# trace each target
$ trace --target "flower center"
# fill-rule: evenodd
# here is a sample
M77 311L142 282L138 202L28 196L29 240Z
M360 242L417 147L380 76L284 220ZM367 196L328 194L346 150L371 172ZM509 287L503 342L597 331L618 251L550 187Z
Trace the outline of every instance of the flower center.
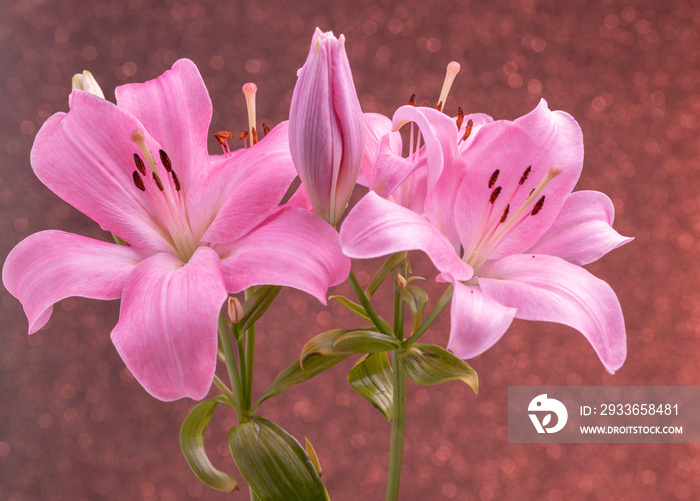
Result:
M488 187L491 191L480 221L476 231L469 244L464 250L463 260L472 266L476 272L489 258L502 242L529 217L537 215L542 209L546 198L542 193L548 184L561 173L561 168L551 165L544 177L537 186L533 188L522 204L517 209L513 210L511 204L516 196L528 179L532 170L531 165L524 170L517 185L511 194L502 211L495 212L494 208L502 190L502 186L496 186L500 173L498 169L493 172L488 181Z
M174 252L183 262L187 262L194 253L199 244L199 237L193 233L189 220L184 195L181 189L181 184L168 155L163 149L159 150L160 163L167 174L164 182L159 173L153 156L145 141L144 133L138 129L133 131L131 138L139 147L151 171L149 176L143 160L136 152L133 157L136 168L132 175L134 185L148 197L152 203L146 206L150 208L153 217L166 240L170 243Z

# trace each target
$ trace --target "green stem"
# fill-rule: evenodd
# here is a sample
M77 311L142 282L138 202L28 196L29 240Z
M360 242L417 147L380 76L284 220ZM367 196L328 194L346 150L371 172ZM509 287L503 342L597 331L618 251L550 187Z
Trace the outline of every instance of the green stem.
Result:
M390 453L387 477L386 501L397 501L399 493L406 415L406 379L398 350L392 352L393 382L393 390ZM404 304L395 285L394 294L394 331L398 341L403 341L404 313Z
M387 477L386 501L397 501L399 493L406 416L406 376L405 378L403 367L398 355L398 351L392 351L393 380L393 395L389 461Z
M215 373L213 382L226 398L230 401L232 405L235 405L235 399L233 394L231 391L219 377Z
M349 276L351 285L355 293L372 322L377 328L381 332L388 335L393 335L393 333L389 332L383 325L365 293L363 291L353 272L351 270Z
M420 326L404 343L404 349L406 349L416 342L428 329L434 322L450 302L452 297L453 289L452 285L450 285L438 301L438 302L424 322Z
M244 332L239 331L237 338L237 351L239 366L240 381L243 398L243 406L245 409L249 409L249 405L247 397L247 371L246 367L247 363L245 352L246 336ZM238 325L234 325L233 328L238 330Z
M218 333L226 359L226 364L232 387L232 393L233 401L235 405L239 423L247 420L247 415L244 409L244 400L237 366L236 365L231 341L226 324L227 323L222 314L220 314L218 326Z
M246 375L245 379L246 383L246 407L249 409L252 401L252 389L253 373L255 350L256 324L252 324L248 330L246 336L246 352L245 356L246 362Z

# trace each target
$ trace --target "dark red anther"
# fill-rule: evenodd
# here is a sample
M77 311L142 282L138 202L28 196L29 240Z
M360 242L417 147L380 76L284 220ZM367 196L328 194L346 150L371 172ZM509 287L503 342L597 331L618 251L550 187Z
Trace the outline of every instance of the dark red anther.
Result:
M181 185L179 179L176 174L174 170L170 172L171 177L173 181L176 191L180 191L181 189Z
M489 189L493 187L499 177L500 171L499 169L496 169L492 174L490 178L488 183L488 187Z
M505 209L500 219L500 223L501 223L505 222L507 218L509 213L509 210L510 204L506 205Z
M544 194L534 206L531 214L534 216L540 212L544 204L545 198Z
M136 166L136 167L141 174L141 175L145 175L146 173L145 166L142 159L140 157L137 153L134 153L134 162Z
M462 138L462 141L466 141L468 137L469 137L472 131L473 125L473 120L469 119L465 127L465 132Z
M140 191L144 191L145 193L145 186L143 180L137 171L133 171L133 180L134 184Z
M460 105L460 107L458 107L458 115L456 120L456 124L458 128L458 132L460 130L463 123L464 118L464 114L463 110Z
M230 132L226 131L218 131L218 132L214 134L214 136L218 143L222 146L226 146L227 142L226 140L234 137L234 134Z
M423 103L419 106L422 107L429 107L429 103L427 101Z
M153 172L153 178L158 188L161 192L164 191L164 187L162 182L160 178L157 173Z
M526 170L523 173L520 180L519 181L519 185L522 185L527 179L531 171L531 166L528 166Z
M160 149L159 152L161 161L163 165L167 172L171 172L172 170L172 165L171 161L168 156L164 150Z
M248 130L245 130L240 134L239 139L242 140L243 140L247 138L249 134Z
M270 128L266 123L262 123L262 126L264 133L265 136L269 133L271 129Z
M408 102L408 104L412 106L416 106L416 94L412 94Z
M252 145L256 144L259 140L258 139L258 135L257 131L255 127L253 127L251 131L251 137L252 135L251 141L251 145Z
M500 187L496 187L492 193L491 192L490 200L489 200L491 204L494 204L500 193L502 189L501 185Z
M439 102L435 104L435 109L438 111L442 111L443 105L442 101Z

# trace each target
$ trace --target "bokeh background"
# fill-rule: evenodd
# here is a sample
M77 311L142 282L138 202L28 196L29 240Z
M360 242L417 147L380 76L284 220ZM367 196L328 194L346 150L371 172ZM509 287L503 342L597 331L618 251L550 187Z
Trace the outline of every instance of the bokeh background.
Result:
M578 118L585 136L585 168L577 189L603 190L615 202L617 231L636 240L587 267L615 288L626 316L629 352L627 362L615 376L608 375L583 336L564 326L516 321L502 341L471 363L481 376L479 397L457 382L427 389L410 384L402 494L404 500L541 500L696 499L700 488L700 447L696 444L507 444L507 386L512 385L698 385L700 310L698 252L700 248L699 166L700 88L700 7L690 0L648 1L409 1L297 2L270 0L254 2L2 0L0 14L0 260L23 238L42 229L59 229L108 240L98 226L52 194L33 176L28 155L37 130L52 113L66 110L72 74L92 70L110 100L117 85L154 78L183 56L199 65L215 105L211 130L241 130L247 126L241 85L249 80L257 83L259 120L275 125L287 117L297 69L303 64L315 26L344 34L363 110L391 114L415 92L419 101L436 101L447 62L457 60L463 67L445 107L513 119L531 110L541 98ZM124 367L108 337L118 315L118 303L69 298L57 305L49 325L30 338L20 303L0 289L0 500L131 500L248 499L247 489L227 495L201 486L187 466L178 448L178 428L193 402L160 403L146 394ZM302 440L307 436L315 446L324 468L323 477L334 500L383 499L389 427L379 414L352 392L344 379L353 362L348 359L323 377L295 387L265 404L260 411ZM298 354L306 339L332 325L358 325L336 305L324 307L302 292L284 291L260 328L256 388L258 395ZM218 411L206 436L212 459L219 468L234 472L225 439L236 418ZM448 322L444 317L424 338L441 345L447 341ZM435 275L424 258L414 256L414 268L429 277ZM367 281L379 262L356 267L361 281ZM430 286L434 301L442 289Z

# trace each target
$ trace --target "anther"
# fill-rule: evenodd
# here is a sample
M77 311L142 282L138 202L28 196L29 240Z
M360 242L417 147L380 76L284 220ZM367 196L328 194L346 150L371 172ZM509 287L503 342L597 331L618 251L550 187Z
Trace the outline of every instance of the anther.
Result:
M420 106L421 107L427 107L431 106L429 104L429 102L425 101L427 102L423 102Z
M523 185L524 183L527 179L531 171L531 167L533 166L528 166L526 170L523 173L520 180L519 181L519 185Z
M266 123L262 123L262 125L263 131L265 136L269 133L271 129L270 128Z
M240 134L239 139L242 140L246 139L249 134L248 130L245 130Z
M134 162L136 166L136 167L141 174L141 175L145 175L146 173L145 166L142 159L140 157L137 153L134 153Z
M510 205L509 203L508 205L506 205L505 209L500 219L500 223L501 223L505 222L508 216Z
M171 177L173 181L176 191L180 191L181 189L181 185L177 176L174 170L170 172Z
M442 111L443 103L444 102L440 101L435 104L435 109L438 111Z
M254 126L251 130L251 146L257 143L258 141L258 135L257 131L255 127Z
M153 178L159 190L162 192L164 191L164 187L162 182L160 178L156 172L153 172Z
M440 107L440 112L446 101L448 94L456 76L460 70L460 65L456 61L452 61L447 65L446 74L443 85L438 102L443 104Z
M537 202L534 206L531 214L534 216L540 212L544 204L545 198L544 194Z
M473 120L469 119L465 127L465 132L461 140L462 141L466 141L470 135L472 131L473 125Z
M459 106L458 109L458 115L456 120L456 124L459 132L463 123L464 118L464 114L463 110L461 106Z
M492 174L489 180L488 184L488 188L492 188L493 186L496 182L499 176L500 172L499 168L498 170L497 168Z
M144 156L146 161L153 172L155 173L156 169L155 162L151 153L146 143L144 133L140 129L136 129L132 132L131 137L132 141L138 145L142 152Z
M245 96L247 106L248 116L249 130L253 130L255 128L256 120L256 103L255 98L257 90L257 86L253 82L248 82L242 86L242 90ZM255 144L256 141L251 144Z
M133 177L133 181L136 187L141 191L145 191L145 186L143 180L137 171L134 171L132 177Z
M494 204L500 193L503 187L499 186L494 189L494 190L491 194L489 202L492 204Z
M172 163L170 159L164 150L160 149L159 152L160 158L163 165L167 172L171 172L172 170Z
M230 132L226 131L218 131L218 132L214 134L214 136L217 141L222 147L227 145L227 139L235 137L234 136L234 134Z
M412 106L416 106L416 95L414 92L409 99L408 104Z

